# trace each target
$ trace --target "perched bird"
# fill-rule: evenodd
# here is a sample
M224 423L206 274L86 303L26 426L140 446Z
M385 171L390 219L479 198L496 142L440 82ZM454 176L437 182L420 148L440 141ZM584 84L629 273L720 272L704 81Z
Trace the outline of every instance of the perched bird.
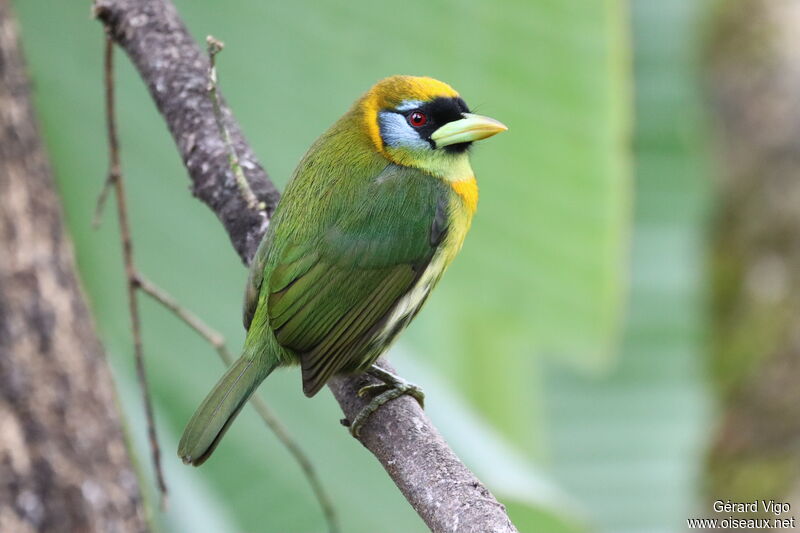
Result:
M431 291L461 247L477 206L478 190L468 154L471 143L508 129L496 120L471 113L463 99L449 85L428 77L395 76L379 81L312 145L298 166L283 195L252 264L245 294L244 323L247 333L242 356L227 371L190 419L178 447L183 462L200 465L208 458L235 417L259 384L277 367L300 363L304 394L314 396L334 374L368 372L384 383L363 389L376 395L350 425L355 436L366 418L383 403L407 393L422 401L421 390L373 364L418 312Z

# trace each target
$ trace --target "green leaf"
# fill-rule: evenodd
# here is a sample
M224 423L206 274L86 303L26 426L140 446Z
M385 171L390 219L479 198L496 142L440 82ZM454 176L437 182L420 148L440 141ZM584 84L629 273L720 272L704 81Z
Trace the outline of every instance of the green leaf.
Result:
M697 511L697 486L710 420L710 400L704 377L704 223L707 217L708 185L706 179L707 152L700 103L698 75L698 26L708 2L689 0L659 2L636 0L633 4L637 122L635 144L637 188L630 305L621 356L615 368L604 376L578 376L554 365L546 371L547 421L544 432L549 438L548 455L553 459L554 475L589 511L590 519L604 531L677 531L685 529L685 519Z

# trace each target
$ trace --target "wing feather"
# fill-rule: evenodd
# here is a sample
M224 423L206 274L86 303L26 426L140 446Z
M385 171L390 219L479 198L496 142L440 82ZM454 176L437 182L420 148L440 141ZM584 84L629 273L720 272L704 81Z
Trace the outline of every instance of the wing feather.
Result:
M440 181L412 170L389 166L389 171L365 187L352 211L336 219L314 237L290 240L277 254L267 275L267 308L269 323L279 344L300 355L304 392L311 397L336 373L362 368L381 352L374 347L384 323L403 296L412 290L433 256L441 239L431 239L432 234L442 235L446 230L446 218L442 211L446 202L446 191Z
M388 313L400 297L406 293L414 275L412 269L400 267L382 281L370 296L344 317L329 333L324 341L304 355L301 360L303 375L303 386L305 394L312 396L321 389L331 376L347 367L350 361L349 356L354 353L353 348L363 340L366 333L378 323L380 319Z

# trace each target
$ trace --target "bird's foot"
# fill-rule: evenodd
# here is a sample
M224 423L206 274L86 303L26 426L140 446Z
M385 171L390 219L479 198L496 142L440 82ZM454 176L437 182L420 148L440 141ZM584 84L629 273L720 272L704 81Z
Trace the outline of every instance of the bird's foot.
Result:
M421 388L377 366L373 365L365 372L383 382L365 386L358 390L358 395L362 397L369 395L373 396L372 400L356 416L350 424L350 433L357 438L363 425L371 414L390 401L405 395L412 396L424 409L424 393Z

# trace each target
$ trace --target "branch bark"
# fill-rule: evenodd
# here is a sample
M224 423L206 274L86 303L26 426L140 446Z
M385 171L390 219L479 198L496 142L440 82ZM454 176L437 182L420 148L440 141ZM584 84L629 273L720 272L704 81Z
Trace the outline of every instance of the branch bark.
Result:
M30 90L8 1L0 0L0 247L2 258L0 262L0 531L25 533L37 531L147 532L137 478L126 447L110 373L77 279L72 249L64 230L59 202L39 136L29 96Z
M232 118L229 108L223 103L222 109L232 142L253 193L266 207L266 213L250 209L245 198L241 195L228 159L228 150L218 132L211 102L207 92L209 63L204 51L190 36L173 5L167 1L109 1L99 0L94 3L94 11L116 42L127 52L147 86L158 109L164 118L193 183L193 194L209 206L223 224L235 249L245 263L252 257L267 226L268 220L278 202L279 194L245 140L238 125Z
M209 63L202 50L192 38L169 0L94 0L94 11L114 40L125 50L147 86L171 133L191 178L195 195L207 204L220 218L236 250L245 263L249 263L266 228L279 196L246 141L227 107L222 105L226 123L251 189L267 209L263 212L249 209L237 186L223 141L218 135L212 105L206 93ZM389 403L372 415L362 429L360 441L379 460L407 499L433 532L516 533L503 507L453 452L414 400L404 397ZM351 420L365 402L354 393L371 378L356 376L337 378L329 385L346 416Z

